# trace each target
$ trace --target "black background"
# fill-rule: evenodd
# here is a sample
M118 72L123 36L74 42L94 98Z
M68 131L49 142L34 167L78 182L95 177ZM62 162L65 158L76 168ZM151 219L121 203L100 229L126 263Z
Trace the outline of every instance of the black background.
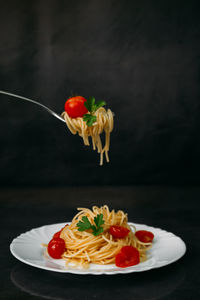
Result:
M115 113L115 127L111 137L110 163L100 167L98 154L91 149L84 146L80 137L72 135L64 124L36 106L7 96L0 95L0 169L0 182L1 186L38 185L94 185L145 184L199 184L200 150L200 117L200 32L199 1L114 1L110 0L58 1L36 1L0 1L0 89L19 94L39 101L59 113L63 111L64 102L72 91L86 97L91 96L106 100L109 106Z

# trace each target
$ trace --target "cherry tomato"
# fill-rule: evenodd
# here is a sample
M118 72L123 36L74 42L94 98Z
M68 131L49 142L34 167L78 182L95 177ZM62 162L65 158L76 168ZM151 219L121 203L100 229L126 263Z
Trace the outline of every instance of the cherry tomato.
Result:
M60 231L56 232L53 236L53 238L59 238L62 230L67 226L69 226L67 223Z
M60 236L61 230L57 232L53 235L53 238L60 238Z
M126 237L129 234L130 230L128 228L120 226L115 225L111 225L113 226L110 226L109 231L112 236L116 238L122 238Z
M139 252L135 247L131 246L125 246L121 248L120 252L116 255L115 259L115 263L117 267L119 267L123 268L139 264L140 260L139 256Z
M60 256L64 253L65 249L65 241L62 239L58 237L59 238L54 238L49 242L48 246L47 250L48 248L48 254L53 258L58 259L62 257Z
M140 231L136 231L135 234L135 235L141 242L146 243L151 243L153 241L154 235L152 232L144 230L138 230Z
M65 103L64 110L65 108L65 110L71 118L84 117L82 116L88 112L88 111L86 107L84 106L84 102L85 102L88 100L81 96L74 96L76 97L69 98Z

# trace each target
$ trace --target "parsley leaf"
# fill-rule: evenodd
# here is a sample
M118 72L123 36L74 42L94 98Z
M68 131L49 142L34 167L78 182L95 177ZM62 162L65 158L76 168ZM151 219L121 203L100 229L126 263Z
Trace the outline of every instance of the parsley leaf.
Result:
M94 221L96 225L97 229L98 228L102 225L104 224L103 215L104 214L98 214L95 218L94 216Z
M105 105L106 105L106 102L105 101L101 101L101 100L97 102L96 105L96 110Z
M92 126L96 121L96 116L93 114L97 111L96 110L105 105L106 105L106 102L101 100L96 103L95 102L95 98L93 97L89 98L88 99L88 100L84 102L84 105L87 109L89 113L88 114L84 114L83 119L86 123L88 126Z
M90 229L92 229L92 232L94 236L96 236L103 232L103 228L104 227L100 226L104 224L103 215L104 214L98 214L95 218L94 216L94 221L95 225L92 225L89 220L87 216L83 216L82 219L82 221L80 221L77 223L78 231L84 231Z
M96 116L95 116L91 114L85 114L83 117L83 119L86 123L88 126L92 126L95 121L96 123Z
M96 227L94 231L93 229L93 235L96 236L103 232L103 227L99 227L97 230Z
M79 221L77 224L78 230L80 231L84 231L91 228L91 224L89 220L86 216L83 216L82 219L82 221Z
M89 98L88 99L85 103L84 101L84 105L88 110L90 112L94 112L96 110L95 107L96 106L95 103L95 98L93 97Z

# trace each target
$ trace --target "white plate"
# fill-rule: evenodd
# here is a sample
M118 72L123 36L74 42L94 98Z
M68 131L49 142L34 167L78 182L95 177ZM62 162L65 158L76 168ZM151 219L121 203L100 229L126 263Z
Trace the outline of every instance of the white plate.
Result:
M148 251L148 257L147 261L131 267L125 268L117 268L114 264L106 265L102 265L90 264L89 269L84 269L68 267L65 266L65 261L61 259L53 259L46 255L45 254L45 247L42 246L42 243L47 244L50 240L55 232L59 231L67 223L61 223L59 224L48 225L33 229L20 235L11 242L10 249L11 253L19 260L22 262L35 267L51 271L67 273L82 274L92 274L97 275L108 274L112 275L114 274L125 273L140 272L165 266L176 261L183 256L186 250L186 245L179 237L167 231L145 225L130 223L128 224L136 226L136 230L147 230L153 232L155 237L152 248Z

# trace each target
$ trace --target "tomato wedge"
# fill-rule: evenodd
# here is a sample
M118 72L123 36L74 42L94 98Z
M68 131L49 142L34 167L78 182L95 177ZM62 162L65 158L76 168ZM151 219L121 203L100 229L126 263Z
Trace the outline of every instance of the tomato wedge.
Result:
M116 238L123 238L127 236L129 234L130 230L128 228L121 226L116 225L112 225L111 227L110 225L109 231L112 236Z
M135 247L131 246L125 246L121 248L120 252L116 255L115 259L115 263L117 267L119 267L123 268L139 264L140 261L139 252Z
M57 237L59 238L53 238L49 243L47 248L48 252L48 253L52 258L57 259L61 258L61 257L65 250L65 241L61 238Z
M144 243L150 243L152 242L154 238L154 234L152 232L144 230L138 230L140 231L136 231L135 234L135 235L139 240L140 241Z
M65 104L64 108L68 115L72 118L83 117L83 115L87 113L88 111L86 107L84 106L84 102L88 101L87 100L87 99L81 96L76 96L68 99L65 103Z

